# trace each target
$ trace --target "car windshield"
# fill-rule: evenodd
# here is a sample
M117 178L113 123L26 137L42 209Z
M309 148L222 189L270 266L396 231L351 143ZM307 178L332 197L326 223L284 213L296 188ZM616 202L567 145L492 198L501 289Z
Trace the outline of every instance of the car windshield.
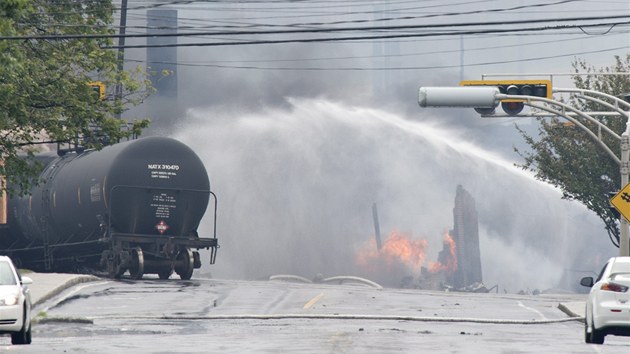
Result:
M17 283L12 268L8 262L4 261L0 261L0 285L16 285Z

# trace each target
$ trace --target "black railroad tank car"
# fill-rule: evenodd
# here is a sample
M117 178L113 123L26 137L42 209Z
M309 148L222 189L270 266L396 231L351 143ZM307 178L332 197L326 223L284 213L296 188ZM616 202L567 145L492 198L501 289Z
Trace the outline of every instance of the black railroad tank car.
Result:
M189 147L174 139L163 137L147 137L105 147L100 151L69 152L59 156L53 153L38 157L46 165L41 175L42 183L33 189L30 196L10 199L8 203L8 227L3 230L0 241L3 250L26 267L48 271L62 271L103 267L112 277L120 277L126 270L136 280L148 273L158 274L160 278L168 278L174 270L182 279L190 279L194 268L201 267L200 254L192 249L210 249L210 263L214 263L217 246L216 234L206 238L199 237L197 229L212 197L216 217L216 196L210 190L210 183L203 163Z

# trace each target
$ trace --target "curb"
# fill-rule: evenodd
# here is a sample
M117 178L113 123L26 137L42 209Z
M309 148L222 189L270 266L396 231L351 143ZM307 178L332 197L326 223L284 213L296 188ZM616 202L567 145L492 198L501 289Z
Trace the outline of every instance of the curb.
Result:
M578 314L573 311L563 303L559 303L561 304L558 304L558 309L560 310L570 317L575 318L575 319L580 321L580 322L584 323L585 319L584 317Z
M91 275L78 275L72 278L65 282L48 292L32 304L33 308L41 304L62 292L63 291L77 284L101 280L101 278Z

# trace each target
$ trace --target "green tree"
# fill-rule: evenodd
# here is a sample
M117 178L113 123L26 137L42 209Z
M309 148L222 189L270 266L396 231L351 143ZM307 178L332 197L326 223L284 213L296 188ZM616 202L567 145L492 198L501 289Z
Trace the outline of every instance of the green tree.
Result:
M531 149L529 152L517 151L525 160L521 166L534 172L537 178L560 188L564 199L579 201L601 218L612 242L618 247L619 243L619 230L616 217L609 208L610 192L618 192L621 178L619 165L597 145L583 130L572 124L568 124L564 118L539 118L538 138L533 137L517 127ZM615 73L630 73L630 54L623 58L616 55L614 64L609 67L597 68L582 60L576 60L573 64L573 69L576 74L573 79L576 88L598 91L622 98L623 94L630 92L630 80L628 75L619 75ZM593 116L599 121L620 135L626 130L626 119L618 116ZM585 112L609 111L609 109L591 101L580 100L571 97L571 105ZM602 133L601 138L608 147L620 158L620 142L608 134ZM598 132L593 123L582 121L591 131Z
M111 1L97 0L0 0L0 99L0 173L6 177L11 192L27 193L41 167L34 159L34 155L42 142L61 142L93 148L99 148L108 143L137 133L149 123L145 120L136 121L132 124L125 123L126 129L121 129L121 121L113 118L130 105L140 102L153 89L141 70L117 72L117 53L103 47L111 44L112 40L98 36L112 34L113 8ZM100 100L88 83L96 81L103 82L110 92L119 81L124 88L122 97L116 98L109 94L105 100ZM78 34L93 38L59 39L54 36Z

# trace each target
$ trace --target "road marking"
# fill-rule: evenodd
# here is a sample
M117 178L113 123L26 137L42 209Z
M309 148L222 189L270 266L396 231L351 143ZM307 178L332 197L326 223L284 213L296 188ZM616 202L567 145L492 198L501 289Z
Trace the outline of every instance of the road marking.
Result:
M310 308L321 299L324 295L324 293L320 293L320 294L316 296L307 302L303 307L303 309L308 309Z
M533 312L539 315L542 320L547 320L547 318L539 311L533 308L529 307L525 305L520 301L518 301L518 305L523 308Z

